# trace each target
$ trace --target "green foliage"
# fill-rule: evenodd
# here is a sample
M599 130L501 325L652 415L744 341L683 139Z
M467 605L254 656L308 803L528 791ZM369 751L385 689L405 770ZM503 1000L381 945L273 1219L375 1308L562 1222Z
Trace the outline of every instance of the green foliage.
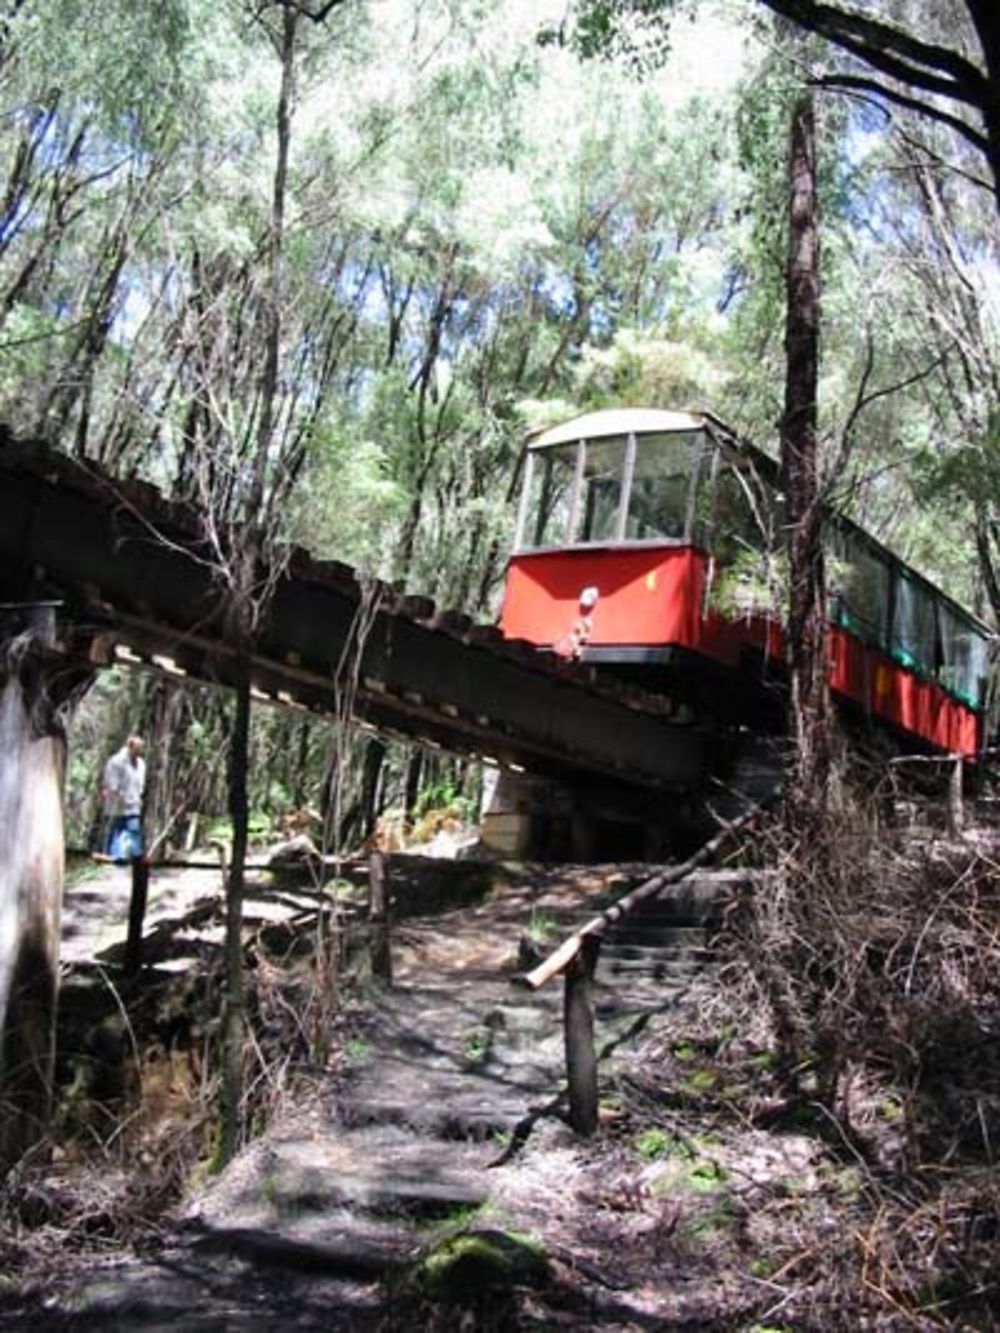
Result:
M551 939L557 928L557 922L546 913L533 908L524 934L534 943L540 945Z
M648 1160L653 1161L676 1154L678 1146L678 1140L672 1134L658 1126L652 1126L640 1132L633 1141L633 1146L638 1155Z
M474 1064L481 1064L489 1054L491 1042L491 1033L485 1029L476 1029L466 1034L463 1043L463 1053L466 1060Z
M347 1039L344 1045L344 1052L347 1059L352 1065L365 1065L372 1057L372 1047L370 1041L363 1037L355 1036Z
M699 1160L690 1167L687 1178L691 1189L697 1193L709 1193L718 1189L728 1180L728 1173L717 1163L710 1160Z
M681 1091L691 1096L697 1097L712 1093L718 1088L721 1076L717 1070L710 1068L701 1068L696 1070L679 1084Z
M716 571L710 591L710 606L730 619L761 617L783 618L787 602L787 557L785 552L773 552L744 549Z
M273 823L269 811L256 809L251 811L248 817L248 836L251 844L264 844L273 836ZM207 823L204 829L204 841L210 845L220 843L230 846L232 842L232 823L228 817L215 819Z

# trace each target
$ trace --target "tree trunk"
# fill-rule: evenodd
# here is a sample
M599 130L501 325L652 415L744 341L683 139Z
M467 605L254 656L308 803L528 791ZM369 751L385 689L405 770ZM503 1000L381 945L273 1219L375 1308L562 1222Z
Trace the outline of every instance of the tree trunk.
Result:
M66 740L53 717L38 725L47 711L44 670L16 649L25 643L20 638L0 645L0 1108L0 1170L13 1163L46 1132L51 1099L63 872L63 787Z
M817 399L819 364L820 294L819 222L816 177L815 117L811 95L806 94L797 102L793 114L790 149L790 232L787 274L786 352L787 360L785 408L781 433L781 460L785 498L789 581L788 650L791 687L791 719L795 769L789 787L789 811L796 816L823 811L830 766L829 702L826 672L825 585L817 454Z
M226 1164L239 1148L242 1128L244 1023L245 1017L245 984L243 962L243 908L245 864L248 841L249 804L247 796L250 736L250 698L249 647L244 643L240 656L234 717L229 745L229 809L232 826L232 849L226 890L225 966L225 997L223 1006L221 1124L219 1147L220 1164Z
M987 154L994 180L994 193L1000 210L1000 13L994 0L965 0L979 39L987 72L985 105L983 115L989 146Z

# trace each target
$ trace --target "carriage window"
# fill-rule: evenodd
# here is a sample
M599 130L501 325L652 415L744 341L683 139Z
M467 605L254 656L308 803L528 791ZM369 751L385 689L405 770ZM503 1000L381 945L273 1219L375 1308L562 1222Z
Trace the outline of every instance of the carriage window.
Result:
M888 563L864 542L849 532L844 532L837 544L840 567L837 576L837 622L869 643L884 646L887 639L888 625L890 573Z
M626 537L639 540L682 539L686 534L690 495L701 444L701 437L699 432L676 432L662 435L645 435L638 437L635 462L626 527Z
M617 539L625 467L626 441L623 436L586 443L584 469L578 519L577 542L607 542Z
M751 501L753 480L752 476L740 472L729 463L723 463L719 469L716 485L711 548L714 554L723 562L728 562L749 551L762 551L767 544L760 520Z
M931 591L901 571L897 576L891 640L892 656L903 665L926 674L933 674L937 660L936 641L937 636L935 602Z
M534 547L548 547L566 545L569 541L573 491L576 472L577 443L537 451L533 457L525 536L525 544Z
M957 611L946 605L942 605L939 610L942 642L942 664L938 673L942 686L974 708L980 706L983 696L983 684L987 669L987 642L975 626Z

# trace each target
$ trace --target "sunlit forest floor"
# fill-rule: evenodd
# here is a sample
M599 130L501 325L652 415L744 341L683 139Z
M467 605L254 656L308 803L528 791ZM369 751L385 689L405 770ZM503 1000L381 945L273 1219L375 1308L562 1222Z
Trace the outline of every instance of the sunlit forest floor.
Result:
M1000 1327L1000 1203L993 1154L1000 1101L993 995L967 956L961 920L996 936L997 861L991 837L914 845L902 873L939 874L924 885L921 950L942 926L943 964L977 993L934 1016L950 1029L921 1048L921 1068L904 1079L879 1049L854 1051L835 1107L821 1103L808 1070L791 1099L763 1005L753 1003L746 954L724 945L697 964L597 976L601 1132L586 1142L563 1122L560 985L531 996L509 980L526 960L550 949L574 921L647 873L639 867L540 867L389 860L398 901L392 989L371 980L363 940L339 951L322 994L314 984L318 894L308 885L257 878L247 899L254 1028L248 1113L256 1137L222 1174L211 1174L216 1086L209 1056L217 1020L220 909L217 872L172 872L153 888L147 948L156 968L139 984L119 976L116 960L127 912L128 872L111 867L78 878L68 892L59 1111L52 1139L8 1177L0 1197L0 1319L5 1329L232 1329L252 1327L383 1329L718 1329L722 1330L981 1329ZM365 890L340 885L344 913ZM911 953L909 978L927 985Z

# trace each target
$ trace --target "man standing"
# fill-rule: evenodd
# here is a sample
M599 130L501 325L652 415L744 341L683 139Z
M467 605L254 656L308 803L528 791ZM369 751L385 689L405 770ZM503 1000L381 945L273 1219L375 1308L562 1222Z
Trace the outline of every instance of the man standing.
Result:
M142 801L146 777L146 764L143 756L143 739L131 734L122 748L112 755L105 766L103 777L102 796L105 814L108 820L107 855L117 861L126 861L143 854L143 840L141 820Z

